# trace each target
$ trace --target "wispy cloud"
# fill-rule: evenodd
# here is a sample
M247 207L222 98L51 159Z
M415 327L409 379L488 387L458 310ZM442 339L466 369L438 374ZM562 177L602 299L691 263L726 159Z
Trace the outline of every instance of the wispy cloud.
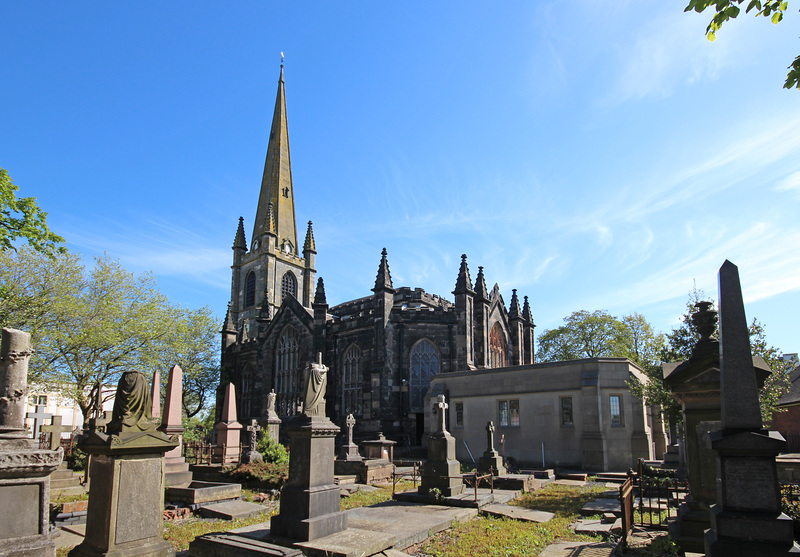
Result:
M777 183L774 189L779 192L790 191L800 191L800 171L796 171L779 181Z

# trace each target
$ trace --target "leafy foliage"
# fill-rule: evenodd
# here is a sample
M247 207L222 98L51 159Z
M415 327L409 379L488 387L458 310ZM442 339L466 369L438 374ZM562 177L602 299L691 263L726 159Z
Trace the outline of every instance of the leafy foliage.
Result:
M282 464L275 464L261 461L257 461L249 464L242 464L235 468L229 469L222 473L236 483L241 483L252 486L258 486L264 489L278 489L282 488L288 478L288 463Z
M0 324L26 330L31 333L35 353L30 362L29 381L76 401L86 419L92 404L92 391L99 385L108 386L116 384L120 373L127 369L139 369L151 373L156 369L165 370L175 364L185 367L185 398L192 402L192 412L196 413L213 389L206 385L217 383L218 371L215 362L216 331L218 327L207 308L195 311L173 307L157 289L152 275L134 276L116 261L104 256L96 259L93 267L87 270L76 255L58 252L47 255L24 246L19 249L0 252Z
M706 35L710 41L714 41L718 30L728 21L737 18L741 11L741 6L746 0L690 0L684 11L689 11L693 10L700 13L713 6L715 13L706 30ZM788 2L784 0L747 0L745 14L755 10L755 17L762 16L769 19L774 25L782 21L784 14L788 8ZM796 88L800 89L800 55L788 67L789 71L783 87L789 89Z
M557 329L545 330L538 338L539 348L537 357L540 362L557 361L613 356L618 353L620 339L624 332L624 325L604 310L597 310L591 313L585 310L575 312L564 318L565 324Z
M280 443L269 436L268 432L263 429L259 432L259 437L257 441L257 451L262 455L264 462L276 464L288 464L289 460L289 454L286 448Z
M65 252L65 248L59 244L65 242L63 238L51 232L46 223L47 213L41 210L33 197L16 198L16 192L20 189L10 177L5 169L0 168L0 251L15 250L15 242L20 239L25 239L34 250L48 254Z

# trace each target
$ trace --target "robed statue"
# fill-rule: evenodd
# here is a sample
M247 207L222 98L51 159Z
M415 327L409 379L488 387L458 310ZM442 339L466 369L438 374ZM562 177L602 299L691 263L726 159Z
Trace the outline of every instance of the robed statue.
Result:
M147 379L140 371L131 370L123 373L119 381L116 393L111 422L107 426L106 433L115 434L123 432L140 432L154 430L155 426L151 414L151 399L150 390Z
M306 416L325 416L325 394L327 386L327 376L328 368L322 364L322 354L318 352L317 362L309 362L304 370L304 395L303 414Z

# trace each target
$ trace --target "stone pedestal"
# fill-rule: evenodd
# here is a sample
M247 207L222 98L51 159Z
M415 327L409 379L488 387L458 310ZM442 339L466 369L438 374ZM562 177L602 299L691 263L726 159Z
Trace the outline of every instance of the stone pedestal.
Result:
M55 557L55 545L50 536L49 524L50 474L62 463L63 451L59 446L56 450L38 450L38 442L28 438L25 429L25 406L28 393L27 378L28 359L32 353L29 333L4 327L0 347L0 443L0 555L12 557Z
M153 430L149 432L125 433L114 435L92 432L78 442L78 447L92 455L89 473L92 479L87 518L86 536L83 543L70 552L70 557L122 557L133 556L164 557L174 555L174 547L162 537L165 479L165 464L164 453L174 448L178 442L157 431Z
M168 487L188 486L192 480L192 475L182 453L184 428L182 424L182 369L176 365L170 371L168 378L167 391L165 399L163 417L161 425L158 429L163 432L169 437L177 438L178 445L165 454L165 480ZM156 381L159 377L154 377L153 392L156 392ZM158 408L157 398L153 403L152 408Z
M361 455L360 455L358 446L353 441L353 428L356 422L353 415L349 414L346 419L345 422L348 432L348 442L341 447L339 456L337 460L337 463L342 461L347 462L360 463L363 459Z
M290 439L290 464L288 484L281 490L280 513L271 519L271 535L294 540L309 541L341 531L347 528L346 514L340 511L340 491L334 480L335 437L339 430L327 417L299 415L289 420L286 426Z
M455 438L446 431L431 434L428 441L428 459L423 465L421 483L418 491L422 494L429 494L431 489L438 489L442 496L448 497L461 494L465 489L461 475L460 464L455 455Z
M486 426L487 436L487 449L479 459L477 468L478 472L486 473L490 472L494 475L504 475L507 471L503 463L503 459L498 452L494 450L494 436L495 428L492 421L489 421Z
M222 464L238 464L240 459L241 430L244 428L237 420L235 389L233 384L229 383L226 390L223 408L222 421L215 425L215 430L217 434L217 443L215 449L215 456L218 462Z

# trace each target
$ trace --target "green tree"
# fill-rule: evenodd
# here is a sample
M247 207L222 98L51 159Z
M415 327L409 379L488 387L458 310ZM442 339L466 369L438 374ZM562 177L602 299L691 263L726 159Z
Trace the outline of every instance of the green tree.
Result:
M46 223L47 213L41 210L33 197L16 198L16 192L20 189L14 183L5 169L0 168L0 251L15 250L15 243L20 239L26 240L29 245L38 251L50 254L57 252L62 252L66 249L60 245L64 242L63 238L51 232Z
M177 362L187 370L188 384L197 387L187 397L192 404L191 413L196 414L195 405L202 406L207 398L207 383L217 380L212 355L217 342L211 342L219 328L208 308L194 311L173 307L157 289L152 274L136 276L123 268L118 261L105 257L97 258L89 271L74 254L56 252L51 256L24 247L0 253L0 324L30 331L35 351L30 364L30 381L74 399L87 419L92 403L92 390L98 385L115 385L122 371L129 369L166 370Z
M145 355L146 367L151 374L157 369L163 370L174 365L179 365L183 372L183 396L182 405L184 415L189 418L193 417L203 410L215 391L219 381L219 324L208 306L194 310L178 306L166 307L165 318L169 325L163 335L148 347Z
M693 10L700 13L713 6L715 13L706 30L706 35L710 41L715 41L716 33L726 22L739 16L744 0L690 0L684 11ZM778 24L783 18L784 14L788 8L788 2L784 0L747 0L745 12L755 11L755 17L762 16L770 19L773 24ZM789 89L796 88L800 89L800 55L788 67L789 71L783 87Z
M546 330L538 337L539 349L537 353L537 358L539 362L561 361L585 358L608 357L617 355L620 351L619 344L624 333L625 327L620 321L603 310L597 310L591 313L585 310L575 312L564 318L565 324L556 329Z

